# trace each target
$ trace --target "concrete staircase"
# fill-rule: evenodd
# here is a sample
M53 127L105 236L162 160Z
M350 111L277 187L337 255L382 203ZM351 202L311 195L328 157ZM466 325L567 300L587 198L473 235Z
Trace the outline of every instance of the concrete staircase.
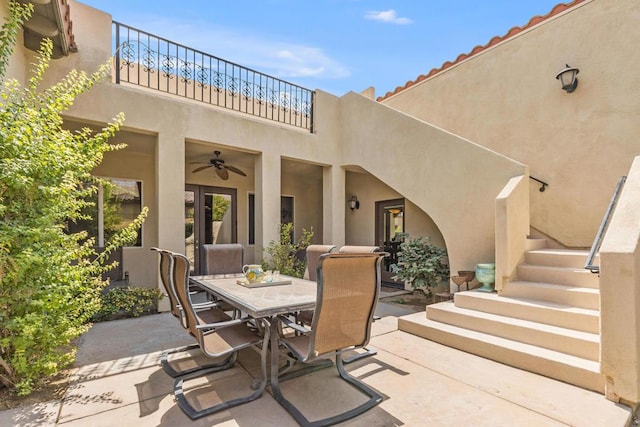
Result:
M526 252L524 263L518 267L517 280L507 283L501 294L472 291L457 292L453 300L427 306L426 314L419 313L399 318L399 329L434 341L500 362L592 390L604 393L604 377L600 374L599 357L599 301L598 276L583 269L587 251L535 248Z

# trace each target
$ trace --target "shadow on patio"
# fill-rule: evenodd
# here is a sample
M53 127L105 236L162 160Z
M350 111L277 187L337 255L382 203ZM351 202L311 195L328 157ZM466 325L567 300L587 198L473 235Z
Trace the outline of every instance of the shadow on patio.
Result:
M403 312L380 302L378 312L396 312L375 322L371 344L379 353L347 366L348 371L379 391L385 397L382 403L364 414L342 424L350 426L448 426L452 425L623 426L630 420L630 409L609 402L601 395L443 346L397 330L397 317ZM77 360L71 384L63 400L0 412L0 425L121 426L223 425L228 426L296 426L295 422L267 391L259 400L192 422L175 404L172 394L173 381L158 364L163 350L192 343L191 339L169 313L138 318L99 323L80 339ZM282 383L282 390L313 420L359 402L360 394L338 379L335 369L327 369ZM206 376L189 391L204 405L211 399L228 398L236 393L246 393L248 384L259 375L259 355L253 349L242 350L234 368ZM208 378L216 380L213 387L206 383Z

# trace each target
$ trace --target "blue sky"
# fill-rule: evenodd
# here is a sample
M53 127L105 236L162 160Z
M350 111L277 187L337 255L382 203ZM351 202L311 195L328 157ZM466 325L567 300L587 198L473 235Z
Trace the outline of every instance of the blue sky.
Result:
M359 92L371 86L376 88L376 96L380 96L448 61L453 61L459 54L469 52L477 45L485 45L493 36L506 34L512 27L525 25L534 15L547 15L560 0L494 0L481 2L476 0L247 0L240 1L221 0L144 0L79 0L84 3L109 13L115 20L165 38L311 89L320 89L340 96L351 90Z

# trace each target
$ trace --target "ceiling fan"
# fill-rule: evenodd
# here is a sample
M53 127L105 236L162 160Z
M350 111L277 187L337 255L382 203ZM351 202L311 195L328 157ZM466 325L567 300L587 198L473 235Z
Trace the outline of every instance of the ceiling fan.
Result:
M229 176L229 171L238 174L242 176L246 176L246 173L239 169L233 166L225 164L225 161L219 157L221 153L220 151L214 151L215 157L210 159L208 162L192 162L192 164L206 164L203 166L198 167L191 172L195 173L204 170L208 168L213 167L217 175L223 180L228 180Z

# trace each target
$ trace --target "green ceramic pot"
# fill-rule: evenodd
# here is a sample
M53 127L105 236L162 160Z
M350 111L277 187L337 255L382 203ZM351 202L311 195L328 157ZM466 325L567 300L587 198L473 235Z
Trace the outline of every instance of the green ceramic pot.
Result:
M477 291L488 292L495 292L494 283L495 285L495 263L482 263L476 265L475 274L475 279L483 285Z

